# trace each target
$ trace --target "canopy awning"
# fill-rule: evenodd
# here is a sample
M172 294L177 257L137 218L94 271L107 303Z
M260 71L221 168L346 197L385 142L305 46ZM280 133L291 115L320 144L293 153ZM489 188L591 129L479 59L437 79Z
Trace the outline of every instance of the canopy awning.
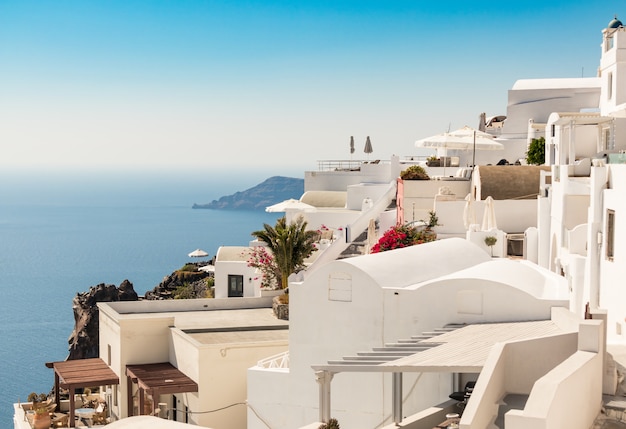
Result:
M383 348L376 349L380 357L374 358L375 354L369 353L369 358L365 359L345 357L341 360L330 361L326 364L311 366L315 371L329 371L334 373L349 372L453 372L480 373L493 346L497 343L563 334L566 332L550 320L478 324L468 325L454 325L433 331L426 340L419 338L400 340ZM357 353L357 355L366 355L366 353Z
M160 363L133 365L126 365L126 375L129 380L128 386L129 392L129 415L131 415L132 405L132 383L137 384L139 389L139 412L141 415L144 408L144 392L153 397L153 413L155 404L158 400L158 396L162 394L170 394L192 392L198 392L198 385L193 380L169 363Z
M326 364L312 366L319 384L320 396L319 417L321 422L330 419L330 384L334 374L349 372L392 373L392 405L394 422L398 424L402 418L402 374L418 372L463 373L480 373L494 345L499 343L570 334L551 320L538 321L476 324L472 325L452 325L408 339L375 348L368 352L359 352L354 356L345 356L340 360L330 361Z
M80 388L113 385L119 384L119 378L111 368L100 358L91 358L89 359L81 359L52 362L46 363L46 367L54 369L55 375L54 393L58 409L59 403L59 392L60 388L68 389L70 402L69 413L69 420L71 428L75 426L75 402L74 397L75 389Z

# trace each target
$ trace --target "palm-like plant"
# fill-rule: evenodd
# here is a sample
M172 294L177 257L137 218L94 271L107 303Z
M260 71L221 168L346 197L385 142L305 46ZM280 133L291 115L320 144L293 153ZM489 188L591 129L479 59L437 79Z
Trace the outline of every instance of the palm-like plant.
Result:
M264 229L259 231L252 232L252 235L258 239L264 241L272 252L276 263L280 271L281 277L281 289L287 288L289 275L304 269L304 260L316 250L314 244L317 239L318 235L317 231L306 230L307 223L301 215L296 220L287 225L285 217L279 218L274 227L264 223Z

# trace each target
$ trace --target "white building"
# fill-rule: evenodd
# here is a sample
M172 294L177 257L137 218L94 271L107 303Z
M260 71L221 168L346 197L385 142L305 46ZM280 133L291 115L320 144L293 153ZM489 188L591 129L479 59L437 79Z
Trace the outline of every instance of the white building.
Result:
M100 317L100 356L120 379L120 384L113 388L110 410L113 420L138 414L150 414L157 407L172 420L217 428L246 428L246 368L257 364L259 360L287 350L288 322L276 319L271 310L271 299L258 298L254 299L238 298L99 303ZM142 388L154 396L145 400L150 403L143 412L139 413ZM162 378L167 376L162 372L165 365L175 374L170 377L172 387ZM188 381L178 386L179 377Z
M477 384L461 418L460 429L494 427L513 429L556 428L589 428L602 407L602 394L616 393L619 365L626 353L624 292L620 285L626 274L626 223L620 213L626 213L626 154L623 119L626 115L626 29L615 19L603 32L602 55L599 78L518 81L509 94L508 114L499 137L511 140L515 153L543 128L549 172L541 173L540 194L536 202L536 240L528 244L539 263L490 257L486 250L458 237L383 253L336 259L374 219L384 228L396 221L396 210L386 210L395 197L396 178L402 168L397 156L388 163L372 163L307 173L305 187L312 201L326 191L345 192L345 207L320 207L319 212L306 214L314 228L323 222L345 235L331 244L303 275L290 283L290 325L273 317L264 298L249 298L100 304L100 357L121 380L111 393L111 413L116 419L131 415L139 385L151 390L136 373L151 364L166 364L190 381L151 400L174 412L176 420L219 428L280 429L317 428L321 422L336 416L344 429L394 427L419 428L436 426L455 405L447 396L470 379ZM244 296L258 296L249 272L237 272L244 260L224 254L222 276L238 275L234 290ZM516 211L504 215L514 231L527 226ZM458 214L462 207L456 199L440 203L454 205ZM229 297L228 286L219 287L220 296ZM472 183L462 183L457 192L462 193Z
M280 371L251 368L248 379L248 399L256 414L249 413L249 428L262 428L266 424L254 416L258 413L275 428L295 428L319 420L319 390L312 367L343 356L378 347L450 324L466 324L526 320L549 320L552 306L568 307L569 299L564 278L531 264L516 262L507 259L493 260L481 249L462 239L449 239L379 254L363 256L327 263L303 281L290 286L290 311L291 317L289 367ZM379 373L337 378L332 383L332 413L346 428L375 427L392 422L392 403L388 400L392 381ZM402 399L407 416L444 401L453 390L453 380L450 374L434 374L405 377L404 384L413 387ZM260 394L268 389L277 393L271 396Z

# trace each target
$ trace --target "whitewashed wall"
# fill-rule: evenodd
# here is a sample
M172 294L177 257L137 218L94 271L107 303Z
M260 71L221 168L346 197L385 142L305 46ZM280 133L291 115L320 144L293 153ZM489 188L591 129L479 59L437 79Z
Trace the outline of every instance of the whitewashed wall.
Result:
M626 289L623 285L623 280L626 276L626 198L626 165L610 165L610 188L604 192L603 229L603 236L601 250L599 256L599 262L601 271L600 280L600 307L608 310L608 318L607 333L609 341L622 343L626 342L626 326L625 322L626 310L624 303L626 299ZM606 226L606 212L610 209L615 210L615 255L612 261L608 260L606 256L607 231Z
M554 280L552 274L537 270L525 283L532 284L532 290L525 291L483 279L445 279L420 287L385 288L385 283L378 284L371 275L352 264L335 260L321 267L303 282L290 284L290 360L289 379L286 388L284 374L277 374L274 382L270 369L262 377L268 391L287 389L288 398L282 392L275 402L254 400L260 414L267 417L271 427L275 429L289 429L318 421L319 389L311 365L320 364L423 332L453 322L493 321L550 318L550 308L556 305L567 307L569 299L533 299L533 289L543 297L551 295L543 289L542 277L547 276ZM334 376L331 385L332 415L347 427L375 427L391 419L391 378L389 374L365 374L341 373ZM451 376L446 374L425 374L418 377L410 375L405 378L404 385L411 386L412 392L404 402L404 411L408 415L447 399L452 387ZM470 293L480 296L482 304L480 313L460 314L458 293ZM404 271L425 270L431 267L420 267L419 261L407 261ZM484 268L505 277L510 275L510 268L493 266ZM289 400L283 409L285 415L274 416L277 404ZM401 272L394 272L394 276L407 278ZM253 429L264 427L258 421ZM518 264L511 261L499 261L503 263ZM360 258L377 258L371 255Z

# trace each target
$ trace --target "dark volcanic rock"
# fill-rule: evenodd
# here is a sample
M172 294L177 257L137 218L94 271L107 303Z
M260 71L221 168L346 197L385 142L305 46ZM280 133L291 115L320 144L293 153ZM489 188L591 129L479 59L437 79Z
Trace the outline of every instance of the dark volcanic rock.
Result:
M89 292L78 293L73 300L73 308L75 323L74 330L68 339L69 347L69 360L74 359L94 358L99 356L99 314L97 302L134 301L138 301L138 296L134 289L132 283L125 279L119 286L101 284L90 287Z
M220 209L257 210L263 210L268 206L272 205L290 198L300 199L304 191L304 180L302 179L279 176L273 176L252 188L228 196L224 196L207 204L194 204L192 208Z

